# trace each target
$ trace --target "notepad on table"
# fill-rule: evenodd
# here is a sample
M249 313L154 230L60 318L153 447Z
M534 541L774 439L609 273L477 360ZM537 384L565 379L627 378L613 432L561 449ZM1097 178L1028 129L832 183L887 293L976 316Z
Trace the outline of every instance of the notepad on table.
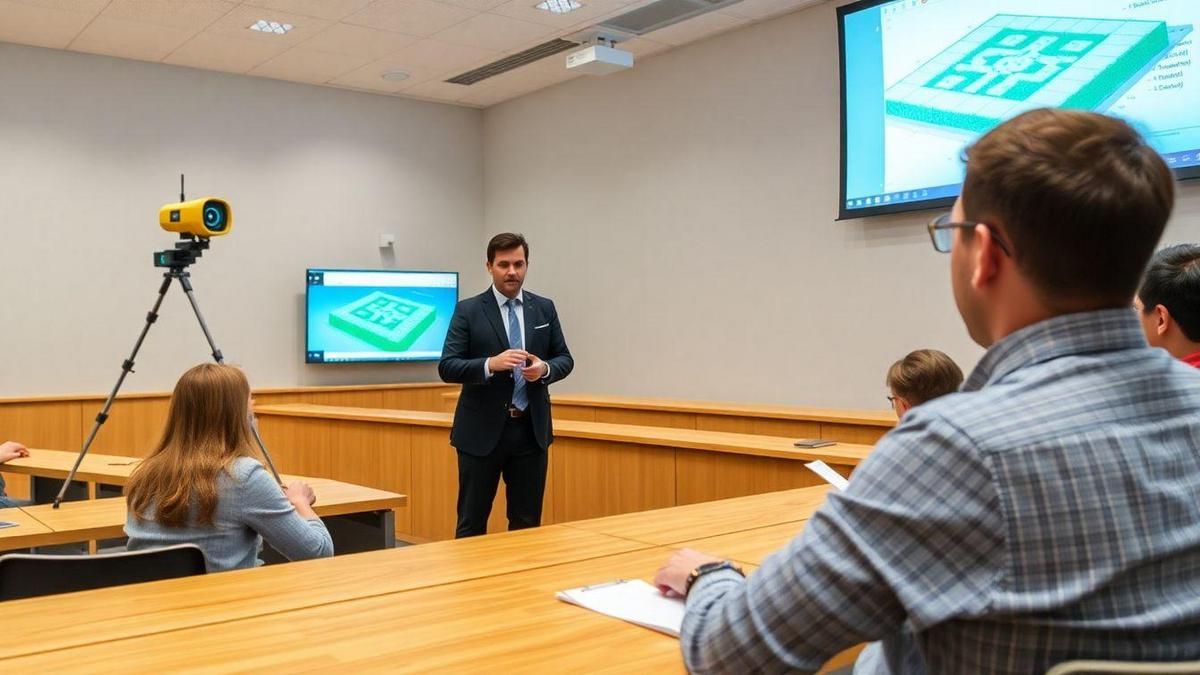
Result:
M593 585L558 592L556 596L559 600L615 618L677 637L680 633L685 611L685 604L682 599L665 597L656 587L642 580L620 580L612 582Z

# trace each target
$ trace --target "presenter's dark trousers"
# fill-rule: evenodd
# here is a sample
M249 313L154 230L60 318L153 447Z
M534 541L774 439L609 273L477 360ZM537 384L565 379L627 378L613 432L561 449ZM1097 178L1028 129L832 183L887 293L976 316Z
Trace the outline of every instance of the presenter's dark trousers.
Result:
M540 526L547 467L547 451L539 446L534 435L530 419L527 415L521 418L508 418L496 448L488 456L480 457L458 451L459 487L457 506L456 539L485 534L499 480L503 477L506 487L508 530L515 530Z

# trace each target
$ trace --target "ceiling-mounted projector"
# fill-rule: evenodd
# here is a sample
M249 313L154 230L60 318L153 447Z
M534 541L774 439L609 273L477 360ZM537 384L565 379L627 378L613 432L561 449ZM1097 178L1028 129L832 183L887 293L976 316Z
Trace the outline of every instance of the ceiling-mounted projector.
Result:
M616 40L610 37L597 37L594 43L586 46L582 49L569 53L566 58L566 66L568 70L590 75L605 75L633 67L634 60L633 53L615 48Z

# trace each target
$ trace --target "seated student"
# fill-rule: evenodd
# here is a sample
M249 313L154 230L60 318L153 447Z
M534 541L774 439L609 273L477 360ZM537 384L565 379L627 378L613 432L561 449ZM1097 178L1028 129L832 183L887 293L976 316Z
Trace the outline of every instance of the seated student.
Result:
M1143 329L1151 346L1164 348L1173 356L1200 369L1200 244L1181 244L1160 250L1152 259L1133 304L1139 311Z
M288 560L328 557L334 553L330 534L310 506L316 499L310 487L296 480L282 490L256 458L249 423L250 389L244 374L235 367L204 363L185 372L173 391L165 431L155 450L136 467L125 489L128 511L125 529L129 550L140 550L182 543L195 543L204 551L209 572L251 567L261 564L257 557L264 539Z
M941 351L930 349L921 349L910 353L889 368L886 378L886 384L892 394L887 398L901 421L912 408L958 390L964 379L961 369L950 357ZM855 675L866 675L889 672L882 662L883 646L881 642L873 642L865 647L856 660L853 671ZM907 646L911 656L917 657L913 633L906 627L894 640L898 644ZM920 658L913 658L900 670L904 672L919 671L921 664Z
M688 549L675 553L654 577L660 587L687 596L680 641L685 665L694 672L813 672L844 648L882 638L887 672L902 672L912 656L931 674L1041 673L1066 660L1180 661L1200 658L1200 565L1200 372L1148 346L1130 302L1174 206L1174 177L1162 159L1127 122L1089 112L1039 109L1000 124L967 150L965 182L952 213L928 224L934 249L949 253L953 296L969 335L987 350L959 392L918 406L876 444L844 491L832 493L787 548L768 557L748 580L732 563ZM914 632L913 646L893 640L907 624Z
M30 456L26 446L13 441L8 441L0 444L0 464L4 463L17 458ZM9 497L5 493L5 482L2 476L0 476L0 508L8 508L18 506L18 502Z
M886 383L891 393L888 399L900 420L911 408L947 394L957 391L964 379L962 371L950 357L941 351L930 349L921 349L910 353L890 367L886 377Z

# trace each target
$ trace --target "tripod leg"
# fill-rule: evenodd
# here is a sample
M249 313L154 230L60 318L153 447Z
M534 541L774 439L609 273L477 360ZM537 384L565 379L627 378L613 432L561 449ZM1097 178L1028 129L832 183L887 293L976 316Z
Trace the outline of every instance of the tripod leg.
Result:
M217 363L223 364L224 360L222 352L217 346L199 308L193 289L190 283L189 274L185 271L177 275L191 305L205 337L212 351L212 356ZM256 421L251 410L249 422L253 436L269 468L278 484L282 487L283 483L279 474L257 428Z
M107 421L109 411L127 375L132 371L136 357L147 335L150 328L158 318L158 312L170 286L172 275L169 271L165 274L153 307L147 314L145 323L136 341L129 358L122 363L122 371L101 410L96 417L92 428L71 470L61 486L60 490L53 503L53 508L58 508L62 501L68 488L101 427Z

